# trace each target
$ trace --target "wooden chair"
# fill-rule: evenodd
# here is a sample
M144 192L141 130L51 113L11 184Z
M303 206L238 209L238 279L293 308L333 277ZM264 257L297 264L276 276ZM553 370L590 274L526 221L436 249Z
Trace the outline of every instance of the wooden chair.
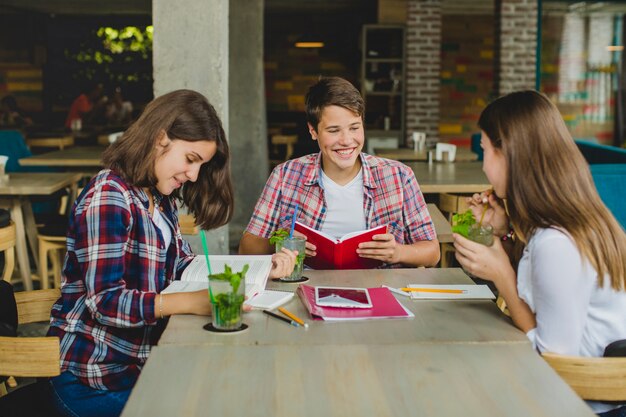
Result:
M454 214L466 211L469 207L465 200L469 195L464 195L441 193L439 196L439 204L438 206L441 211L447 218L450 223ZM441 243L441 261L440 266L443 268L449 267L450 263L449 256L454 254L454 246L450 243Z
M294 147L298 140L298 135L271 135L271 143L275 149L279 146L285 146L285 155L283 159L270 159L270 169L281 163L290 159L293 155L294 151Z
M48 289L50 280L48 268L48 258L50 258L52 269L53 280L55 288L60 288L61 284L61 275L62 257L66 249L66 236L50 235L40 233L38 236L38 249L39 275L38 277L41 281L41 289Z
M0 229L0 251L4 252L4 257L5 261L4 270L2 274L2 279L10 283L15 265L15 256L16 234L16 229L15 225L12 221L9 225Z
M52 377L60 374L60 346L58 337L0 337L0 375L20 377ZM60 290L57 289L15 292L18 314L18 324L22 324L38 322L47 322L50 318L50 312L53 305L60 296ZM7 392L3 385L0 388L0 396Z
M543 357L546 361L573 390L584 400L597 401L626 401L626 357L581 357L560 355L552 353L542 353Z
M56 148L62 151L65 147L74 146L74 136L65 136L63 137L36 138L26 139L26 144L31 148L35 147Z
M196 225L194 215L186 214L179 214L179 222L182 234L187 235L198 235L200 228Z

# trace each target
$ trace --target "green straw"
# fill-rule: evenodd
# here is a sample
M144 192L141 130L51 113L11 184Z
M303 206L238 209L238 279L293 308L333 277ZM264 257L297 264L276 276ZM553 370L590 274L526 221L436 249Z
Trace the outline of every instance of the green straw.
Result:
M208 269L209 274L207 275L212 275L212 271L211 266L209 259L209 252L204 230L201 230L200 233L206 261ZM212 292L210 282L208 288L211 302L214 304L215 302Z

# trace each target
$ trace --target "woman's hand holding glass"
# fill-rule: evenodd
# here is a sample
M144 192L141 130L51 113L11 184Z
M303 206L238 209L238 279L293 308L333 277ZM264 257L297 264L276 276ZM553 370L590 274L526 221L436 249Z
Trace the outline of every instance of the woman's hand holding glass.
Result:
M467 273L480 278L494 282L498 288L502 280L515 275L514 271L507 254L502 245L500 239L494 239L492 246L487 246L470 240L456 233L453 234L456 253L456 258Z
M506 235L509 230L509 220L504 206L502 200L498 199L493 191L489 190L481 193L476 193L471 197L467 198L468 205L477 221L482 218L482 223L491 225L494 231L494 235L500 237ZM487 205L485 212L483 216L483 210L485 210L485 205Z

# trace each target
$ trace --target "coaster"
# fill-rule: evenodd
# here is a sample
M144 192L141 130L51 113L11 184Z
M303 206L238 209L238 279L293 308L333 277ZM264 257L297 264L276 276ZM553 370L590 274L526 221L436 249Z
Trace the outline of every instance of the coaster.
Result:
M242 323L241 327L237 329L219 329L215 328L211 322L202 327L206 330L217 333L220 333L229 334L242 332L248 329L248 325L244 323Z
M273 277L272 282L291 283L300 283L305 282L309 280L309 278L305 276L303 276L300 279L296 280L286 280L282 278L274 278Z

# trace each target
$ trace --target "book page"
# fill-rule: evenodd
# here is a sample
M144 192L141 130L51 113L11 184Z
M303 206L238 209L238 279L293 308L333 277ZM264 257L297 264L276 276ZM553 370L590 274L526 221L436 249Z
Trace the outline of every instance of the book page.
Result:
M341 242L353 237L363 234L365 234L375 230L379 231L378 232L377 234L382 234L386 233L387 226L385 225L383 226L378 226L370 229L352 232L344 235L337 241Z
M272 266L271 255L210 255L209 259L213 273L222 273L225 269L225 265L229 265L233 271L238 272L242 270L245 264L249 264L249 268L246 274L246 295L252 295L264 289ZM181 277L181 281L185 281L206 282L208 287L208 269L204 255L197 255L189 265L183 272Z

